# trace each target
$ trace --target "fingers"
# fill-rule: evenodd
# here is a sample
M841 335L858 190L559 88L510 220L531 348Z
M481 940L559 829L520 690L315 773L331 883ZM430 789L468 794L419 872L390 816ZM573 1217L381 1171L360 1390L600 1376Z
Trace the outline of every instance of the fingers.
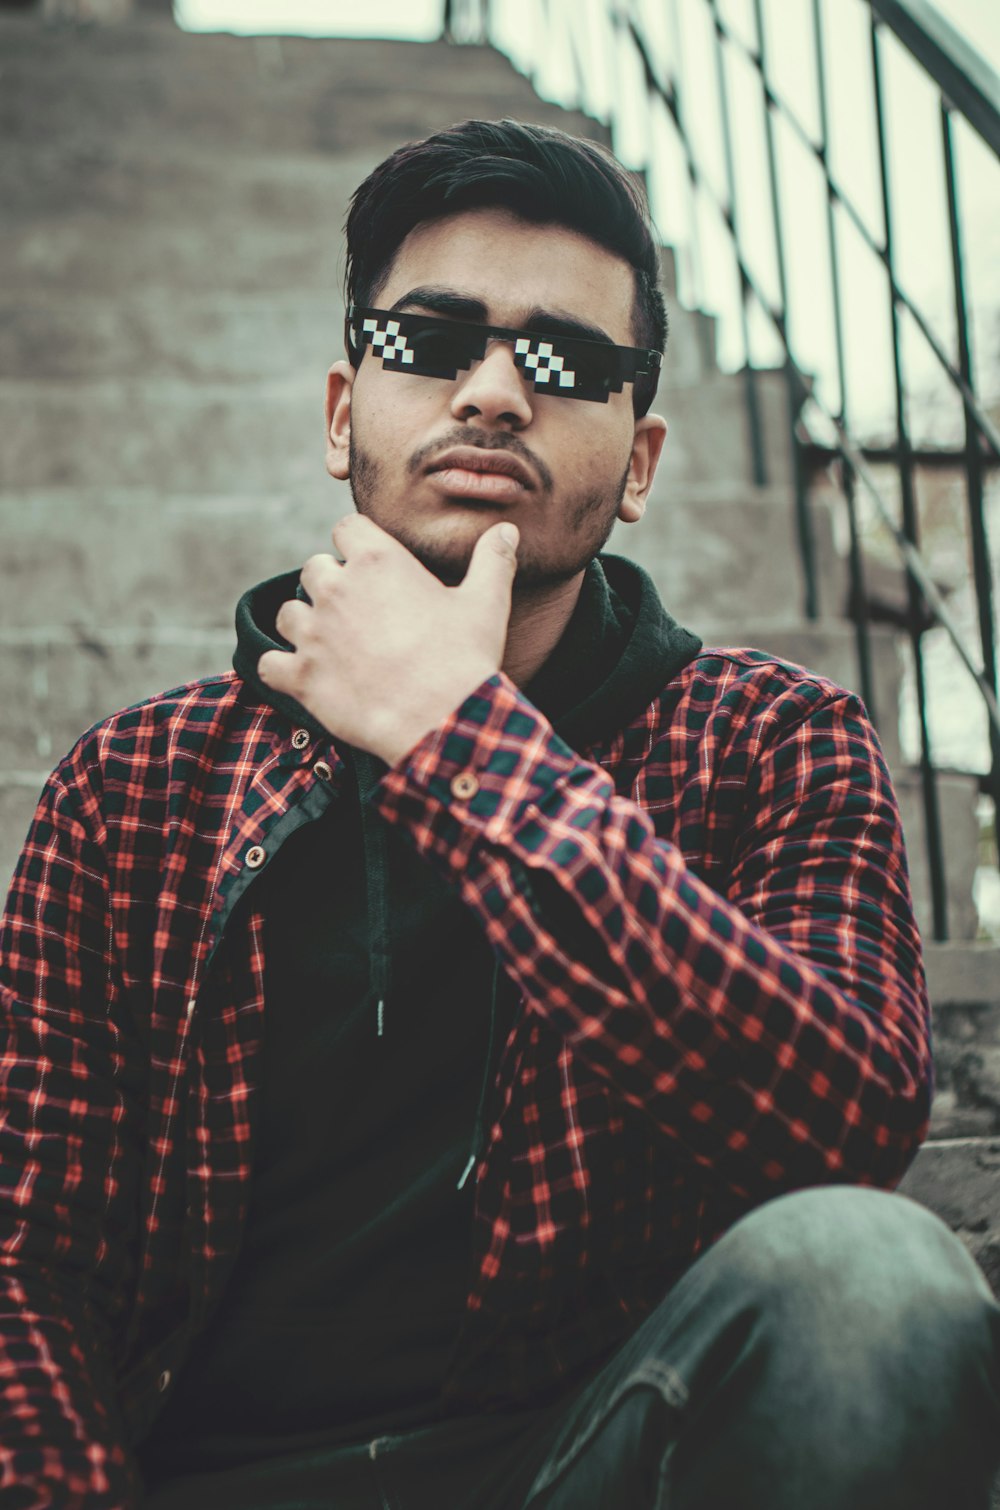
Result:
M349 554L357 555L361 551L377 551L382 547L391 547L396 544L392 536L369 518L355 512L346 515L336 522L332 530L332 538L335 547L346 561Z
M300 574L301 584L313 603L336 582L336 575L342 568L341 563L332 555L322 553L310 557L304 565Z
M460 590L468 593L475 601L488 603L495 606L504 605L509 609L512 585L516 571L519 534L516 526L509 521L504 521L483 532L476 544L467 573Z
M263 684L277 691L291 691L294 678L294 669L295 657L290 653L274 650L266 651L260 658L257 667L257 675Z
M308 616L311 610L308 604L296 599L290 599L281 604L275 619L275 627L282 638L296 648L301 644Z

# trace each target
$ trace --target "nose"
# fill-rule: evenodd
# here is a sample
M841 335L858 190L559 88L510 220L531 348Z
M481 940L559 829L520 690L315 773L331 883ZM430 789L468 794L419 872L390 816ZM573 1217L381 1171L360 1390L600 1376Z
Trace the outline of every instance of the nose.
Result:
M479 419L490 425L504 425L514 430L521 430L531 422L532 414L528 383L515 363L512 343L494 339L488 345L484 358L473 364L468 373L460 374L452 400L452 415L463 422Z

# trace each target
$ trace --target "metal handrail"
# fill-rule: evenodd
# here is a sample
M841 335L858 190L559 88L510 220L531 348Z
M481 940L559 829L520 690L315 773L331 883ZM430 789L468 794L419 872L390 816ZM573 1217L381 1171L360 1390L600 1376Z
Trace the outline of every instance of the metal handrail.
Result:
M995 155L1000 156L1000 76L938 10L924 0L869 0L873 11L895 34L956 110L968 121Z
M692 197L703 195L725 226L740 286L747 403L755 481L765 482L765 453L746 316L751 303L765 313L780 342L788 381L788 420L792 436L806 615L815 617L817 598L809 504L803 473L817 446L805 425L803 398L830 426L841 462L850 533L849 564L862 693L872 707L871 651L856 498L858 486L870 497L897 550L906 574L910 631L916 671L922 778L935 936L946 937L946 899L935 769L929 740L921 638L928 614L947 634L981 695L990 733L991 773L982 779L1000 814L1000 727L992 585L983 503L983 470L1000 459L1000 430L976 395L969 345L959 206L953 159L952 118L956 113L968 122L995 155L1000 156L1000 77L926 0L863 0L870 12L872 86L875 100L884 240L873 235L845 187L831 172L821 0L811 0L820 127L818 143L770 77L761 0L754 0L755 42L747 42L723 19L718 0L703 0L713 31L725 191L717 192L686 127L680 84L688 76L679 47L676 0L660 0L673 8L675 54L662 76L637 14L637 0L606 0L601 24L630 42L645 79L646 98L661 101L676 135ZM902 286L895 266L879 32L890 30L939 90L959 352L954 361L914 298ZM962 404L965 422L965 450L952 453L965 467L982 663L969 651L920 551L914 473L919 453L908 433L899 319L905 311ZM900 474L903 523L897 521L871 470L856 424L850 419L842 332L843 319L833 212L845 215L885 274L892 325L897 444L890 450ZM779 118L822 171L825 178L839 401L837 413L821 397L796 359L789 331L780 188L773 132ZM741 240L724 49L737 54L756 71L763 105L778 284L777 303L767 295ZM588 87L584 62L570 46L580 102L586 106ZM501 0L479 0L485 40L491 40L493 12ZM623 103L616 98L609 108L613 138ZM551 22L550 0L537 0L539 12ZM459 4L454 0L445 7L449 20Z

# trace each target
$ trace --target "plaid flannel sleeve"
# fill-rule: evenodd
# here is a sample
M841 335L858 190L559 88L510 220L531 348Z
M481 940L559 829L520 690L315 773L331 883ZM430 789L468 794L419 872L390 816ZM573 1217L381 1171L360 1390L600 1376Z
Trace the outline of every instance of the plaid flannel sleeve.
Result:
M136 1062L119 1019L120 993L111 949L108 894L96 801L71 780L55 773L42 795L12 884L0 932L0 1501L11 1510L122 1510L140 1502L141 1489L126 1448L115 1396L109 1339L108 1314L131 1288L128 1253L135 1240L133 1209L138 1171Z
M753 739L745 781L746 801L727 872L716 890L694 874L675 845L658 837L649 811L617 794L606 771L579 758L502 673L486 682L384 777L377 798L382 813L458 886L527 1005L554 1026L582 1060L648 1116L677 1149L742 1200L758 1201L786 1189L819 1182L850 1181L890 1187L897 1183L926 1130L931 1093L928 1005L895 800L874 733L858 699L834 689L770 706Z

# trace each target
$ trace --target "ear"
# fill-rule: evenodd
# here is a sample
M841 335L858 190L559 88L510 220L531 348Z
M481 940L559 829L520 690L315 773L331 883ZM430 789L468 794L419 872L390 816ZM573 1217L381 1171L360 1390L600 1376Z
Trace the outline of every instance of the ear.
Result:
M332 364L327 377L325 413L326 417L326 467L330 475L340 480L348 480L351 425L351 402L355 371L345 359Z
M663 447L667 431L667 422L659 415L648 415L636 421L629 469L624 493L618 512L618 518L627 523L638 522L643 516L646 501Z

